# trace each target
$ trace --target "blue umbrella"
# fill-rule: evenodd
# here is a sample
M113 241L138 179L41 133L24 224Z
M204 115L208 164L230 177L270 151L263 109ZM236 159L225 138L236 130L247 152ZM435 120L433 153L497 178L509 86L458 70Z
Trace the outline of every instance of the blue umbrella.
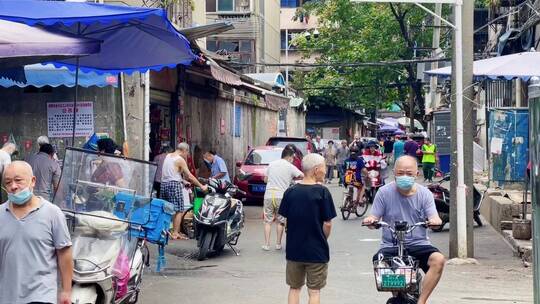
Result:
M4 20L0 20L0 63L2 68L19 67L29 64L40 62L46 60L50 61L79 56L84 56L90 54L99 52L100 48L100 40L80 38L60 33L57 33L19 23Z
M21 0L1 0L0 5L0 19L14 21L70 34L76 37L90 38L101 42L101 51L96 54L80 58L78 64L76 59L61 60L54 63L58 66L67 66L74 71L77 66L84 72L94 71L101 73L130 73L135 71L144 72L150 70L159 70L165 67L175 67L179 64L190 64L196 57L191 50L188 40L178 32L167 18L166 12L162 9L107 5L79 2Z
M55 1L18 0L1 0L0 5L0 19L23 23L34 26L39 26L79 37L101 41L101 51L97 54L52 62L57 67L64 66L75 71L77 85L80 71L86 72L107 73L120 73L145 72L149 70L160 70L165 67L175 67L179 64L187 65L197 58L191 50L188 40L178 32L167 18L166 10L161 9L106 5L90 3ZM75 86L74 110L78 97L78 86ZM73 130L73 142L75 135L76 115L74 115Z

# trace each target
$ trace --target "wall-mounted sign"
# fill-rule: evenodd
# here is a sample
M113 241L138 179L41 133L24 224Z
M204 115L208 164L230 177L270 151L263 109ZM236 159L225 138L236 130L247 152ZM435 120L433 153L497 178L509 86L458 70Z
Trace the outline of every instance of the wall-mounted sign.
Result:
M71 137L73 132L73 102L55 102L51 103L47 103L48 135L49 138L67 137ZM77 102L76 114L76 121L75 136L80 137L84 137L91 136L94 132L94 123L93 102Z

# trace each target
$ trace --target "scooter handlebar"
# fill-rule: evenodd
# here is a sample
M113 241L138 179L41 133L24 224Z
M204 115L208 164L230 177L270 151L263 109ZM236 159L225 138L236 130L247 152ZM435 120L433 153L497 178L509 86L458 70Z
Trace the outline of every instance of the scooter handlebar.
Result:
M368 224L362 223L362 226L371 227L375 227L373 228L379 229L383 227L389 227L391 226L387 223L383 221L377 221L370 224Z

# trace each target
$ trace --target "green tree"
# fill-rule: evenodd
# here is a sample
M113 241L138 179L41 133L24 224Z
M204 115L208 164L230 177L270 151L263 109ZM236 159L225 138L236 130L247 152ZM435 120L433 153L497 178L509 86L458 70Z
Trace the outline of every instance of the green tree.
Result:
M292 41L304 52L304 57L315 57L317 63L324 64L349 63L376 62L413 59L415 46L431 46L432 31L421 26L427 22L426 13L415 5L373 3L355 4L347 0L311 1L298 11L298 15L317 15L319 24L319 37L308 39L301 34ZM296 73L293 84L298 88L309 88L303 91L310 97L318 96L333 103L354 108L382 108L395 101L402 101L401 108L408 112L407 96L410 91L414 92L416 117L422 118L424 105L422 84L416 81L416 64L411 64L398 65L356 66L347 65L316 68L307 72Z

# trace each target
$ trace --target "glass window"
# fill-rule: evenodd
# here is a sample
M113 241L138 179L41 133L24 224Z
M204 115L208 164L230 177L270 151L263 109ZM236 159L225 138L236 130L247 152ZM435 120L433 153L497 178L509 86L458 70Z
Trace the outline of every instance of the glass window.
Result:
M218 2L217 10L220 11L234 11L234 0L217 0Z
M237 41L220 41L219 44L219 49L222 50L226 50L229 52L238 52L239 50L239 42Z
M293 39L295 38L296 34L296 33L289 31L288 36L289 50L297 49L296 48L296 47L293 43ZM281 50L286 50L286 44L287 42L286 37L286 33L287 32L283 31L281 33Z
M217 45L217 41L213 40L207 40L207 45L206 47L208 51L216 52L218 49Z
M206 12L215 12L216 10L216 0L206 0Z
M281 0L281 7L284 7L295 8L300 6L300 0Z
M250 40L241 40L240 43L240 52L246 52L251 53L252 51L252 41Z
M273 149L271 150L253 150L246 159L245 164L248 165L267 165L274 161L281 159L282 149Z

